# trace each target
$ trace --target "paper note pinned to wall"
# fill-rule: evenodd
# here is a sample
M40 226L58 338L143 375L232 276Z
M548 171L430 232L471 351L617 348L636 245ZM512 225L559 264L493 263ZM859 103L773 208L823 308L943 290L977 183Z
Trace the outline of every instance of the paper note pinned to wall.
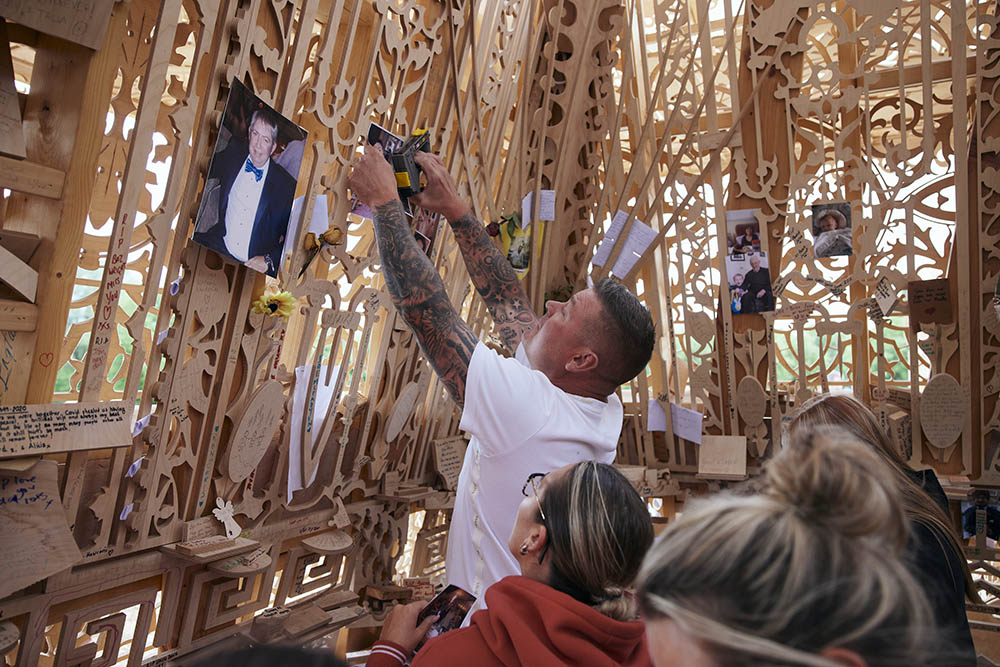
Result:
M18 535L17 539L0 539L0 560L4 565L4 575L0 580L0 599L8 597L12 593L69 567L82 558L69 528L58 490L58 463L44 459L23 472L0 470L0 524L8 535Z
M596 266L604 266L608 259L615 242L621 233L628 215L625 211L618 210L605 234L596 251L592 263Z
M895 291L891 282L887 277L883 276L876 285L873 295L883 316L887 316L897 299Z
M330 375L329 385L325 381L327 374L327 366L322 366L319 370L315 389L310 384L310 374L313 366L300 366L295 369L295 380L289 442L289 455L287 501L291 502L293 492L308 486L303 484L302 457L302 432L303 420L306 414L307 400L314 394L314 401L311 412L313 418L308 432L311 436L308 446L312 447L315 443L324 420L329 410L340 367L336 365ZM318 468L313 470L308 484L313 484Z
M555 220L555 190L539 190L539 213L538 220L543 221L551 221ZM534 192L529 192L522 200L521 207L522 211L521 220L521 226L523 230L531 222L533 210L533 198Z
M702 444L702 436L703 416L701 412L683 407L679 405L671 403L670 407L671 411L671 417L674 434L691 442L698 444Z
M624 245L611 271L613 275L621 278L626 276L632 269L645 251L657 238L657 233L642 221L635 219L630 229Z
M658 399L653 398L648 400L647 419L647 430L651 432L656 431L667 431L666 414Z
M628 234L620 251L611 272L614 276L623 277L632 269L642 254L657 239L657 232L638 219L634 218ZM593 264L597 266L604 266L608 259L615 244L623 229L628 216L626 212L619 210L614 217L594 256Z
M745 436L711 436L705 435L699 450L698 477L717 479L738 480L746 479L747 445Z

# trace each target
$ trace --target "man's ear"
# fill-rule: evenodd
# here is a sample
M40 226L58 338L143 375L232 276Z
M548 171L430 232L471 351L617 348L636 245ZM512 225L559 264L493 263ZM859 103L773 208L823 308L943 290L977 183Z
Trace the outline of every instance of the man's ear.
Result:
M584 347L575 351L565 365L566 372L585 372L595 369L598 365L599 359L596 353L591 348Z

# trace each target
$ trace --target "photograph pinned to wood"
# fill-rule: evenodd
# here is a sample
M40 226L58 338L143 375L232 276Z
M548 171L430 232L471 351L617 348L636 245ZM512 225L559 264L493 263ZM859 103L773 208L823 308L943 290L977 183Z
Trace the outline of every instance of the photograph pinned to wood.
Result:
M725 257L725 262L728 279L729 299L731 311L735 314L748 314L775 311L775 302L769 270L767 253L761 252L750 252L748 253L736 253Z
M430 212L410 204L409 198L401 191L400 198L405 213L411 220L415 238L418 244L425 253L430 257L436 235L440 218L439 214ZM375 123L371 122L365 139L369 145L380 145L387 161L393 164L393 155L404 147L407 141ZM372 210L352 193L351 200L351 208L349 212L370 221L373 217ZM424 132L414 136L425 136ZM414 187L419 188L419 184Z
M852 240L851 207L850 203L845 202L812 204L812 229L814 241L814 250L816 258L822 258L853 255Z
M306 131L278 113L239 81L234 79L231 85L200 205L192 240L256 271L276 277L282 262L285 240L289 233L290 215L307 135Z
M760 252L762 248L762 241L761 226L756 217L758 209L739 209L727 211L726 216L727 248L727 255L731 256L753 252Z

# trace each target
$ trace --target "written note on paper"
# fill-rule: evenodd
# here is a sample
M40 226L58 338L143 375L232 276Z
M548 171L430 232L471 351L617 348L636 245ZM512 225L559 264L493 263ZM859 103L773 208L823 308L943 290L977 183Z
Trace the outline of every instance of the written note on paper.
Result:
M0 599L6 598L12 593L71 566L82 557L68 526L58 490L58 464L53 461L39 461L25 471L0 470L0 524L8 536L16 535L18 539L0 539L0 560L4 568L4 575L0 580Z
M538 221L551 221L555 220L555 190L539 190L539 210ZM534 192L529 192L522 200L521 206L522 210L521 221L521 226L523 230L532 221L533 205L534 201L533 198Z
M630 229L624 245L611 271L613 275L623 279L632 269L646 250L657 239L657 233L642 221L635 219Z
M711 436L705 435L699 450L698 473L699 477L723 479L742 479L746 477L747 445L745 436Z
M691 442L698 444L702 444L702 434L703 416L701 412L683 407L679 405L671 403L670 407L673 430L674 434Z
M658 400L654 398L648 400L647 417L647 430L651 432L656 431L667 431L667 426L666 413Z
M911 325L931 323L950 323L952 319L952 310L951 293L948 278L918 281L908 281L907 286L910 310L910 321Z
M433 441L433 451L435 468L445 482L445 487L449 490L456 489L459 475L464 461L467 443L463 437L455 437Z
M130 421L131 415L125 403L118 402L0 406L0 458L77 450L123 446L131 443Z
M0 15L27 27L94 49L100 47L109 22L115 0L0 0Z
M657 237L657 233L640 220L634 218L628 234L620 251L611 272L615 276L624 277L634 266L642 254ZM595 254L593 261L594 266L604 266L608 260L614 246L622 232L628 216L626 212L619 210L614 217Z
M883 316L887 315L896 301L897 297L891 281L887 277L883 276L876 285L874 291L873 296Z

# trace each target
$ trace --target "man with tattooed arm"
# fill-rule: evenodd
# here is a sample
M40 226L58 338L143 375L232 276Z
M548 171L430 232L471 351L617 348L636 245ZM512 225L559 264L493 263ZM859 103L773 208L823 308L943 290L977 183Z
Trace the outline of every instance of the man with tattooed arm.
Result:
M545 317L537 318L514 271L459 193L439 156L419 152L416 158L425 175L426 189L409 201L448 219L473 282L492 315L500 338L514 357L506 358L482 344L450 303L443 282L411 233L397 191L393 170L378 147L366 146L364 155L354 162L349 188L371 208L385 283L396 308L412 329L426 357L455 402L463 409L460 427L471 435L458 485L446 557L448 581L478 597L476 608L484 606L483 591L499 579L520 572L508 546L524 484L531 473L546 473L576 461L593 460L610 463L614 460L624 414L615 389L643 371L651 356L655 334L650 313L621 283L608 279L574 295L567 303L547 301Z

